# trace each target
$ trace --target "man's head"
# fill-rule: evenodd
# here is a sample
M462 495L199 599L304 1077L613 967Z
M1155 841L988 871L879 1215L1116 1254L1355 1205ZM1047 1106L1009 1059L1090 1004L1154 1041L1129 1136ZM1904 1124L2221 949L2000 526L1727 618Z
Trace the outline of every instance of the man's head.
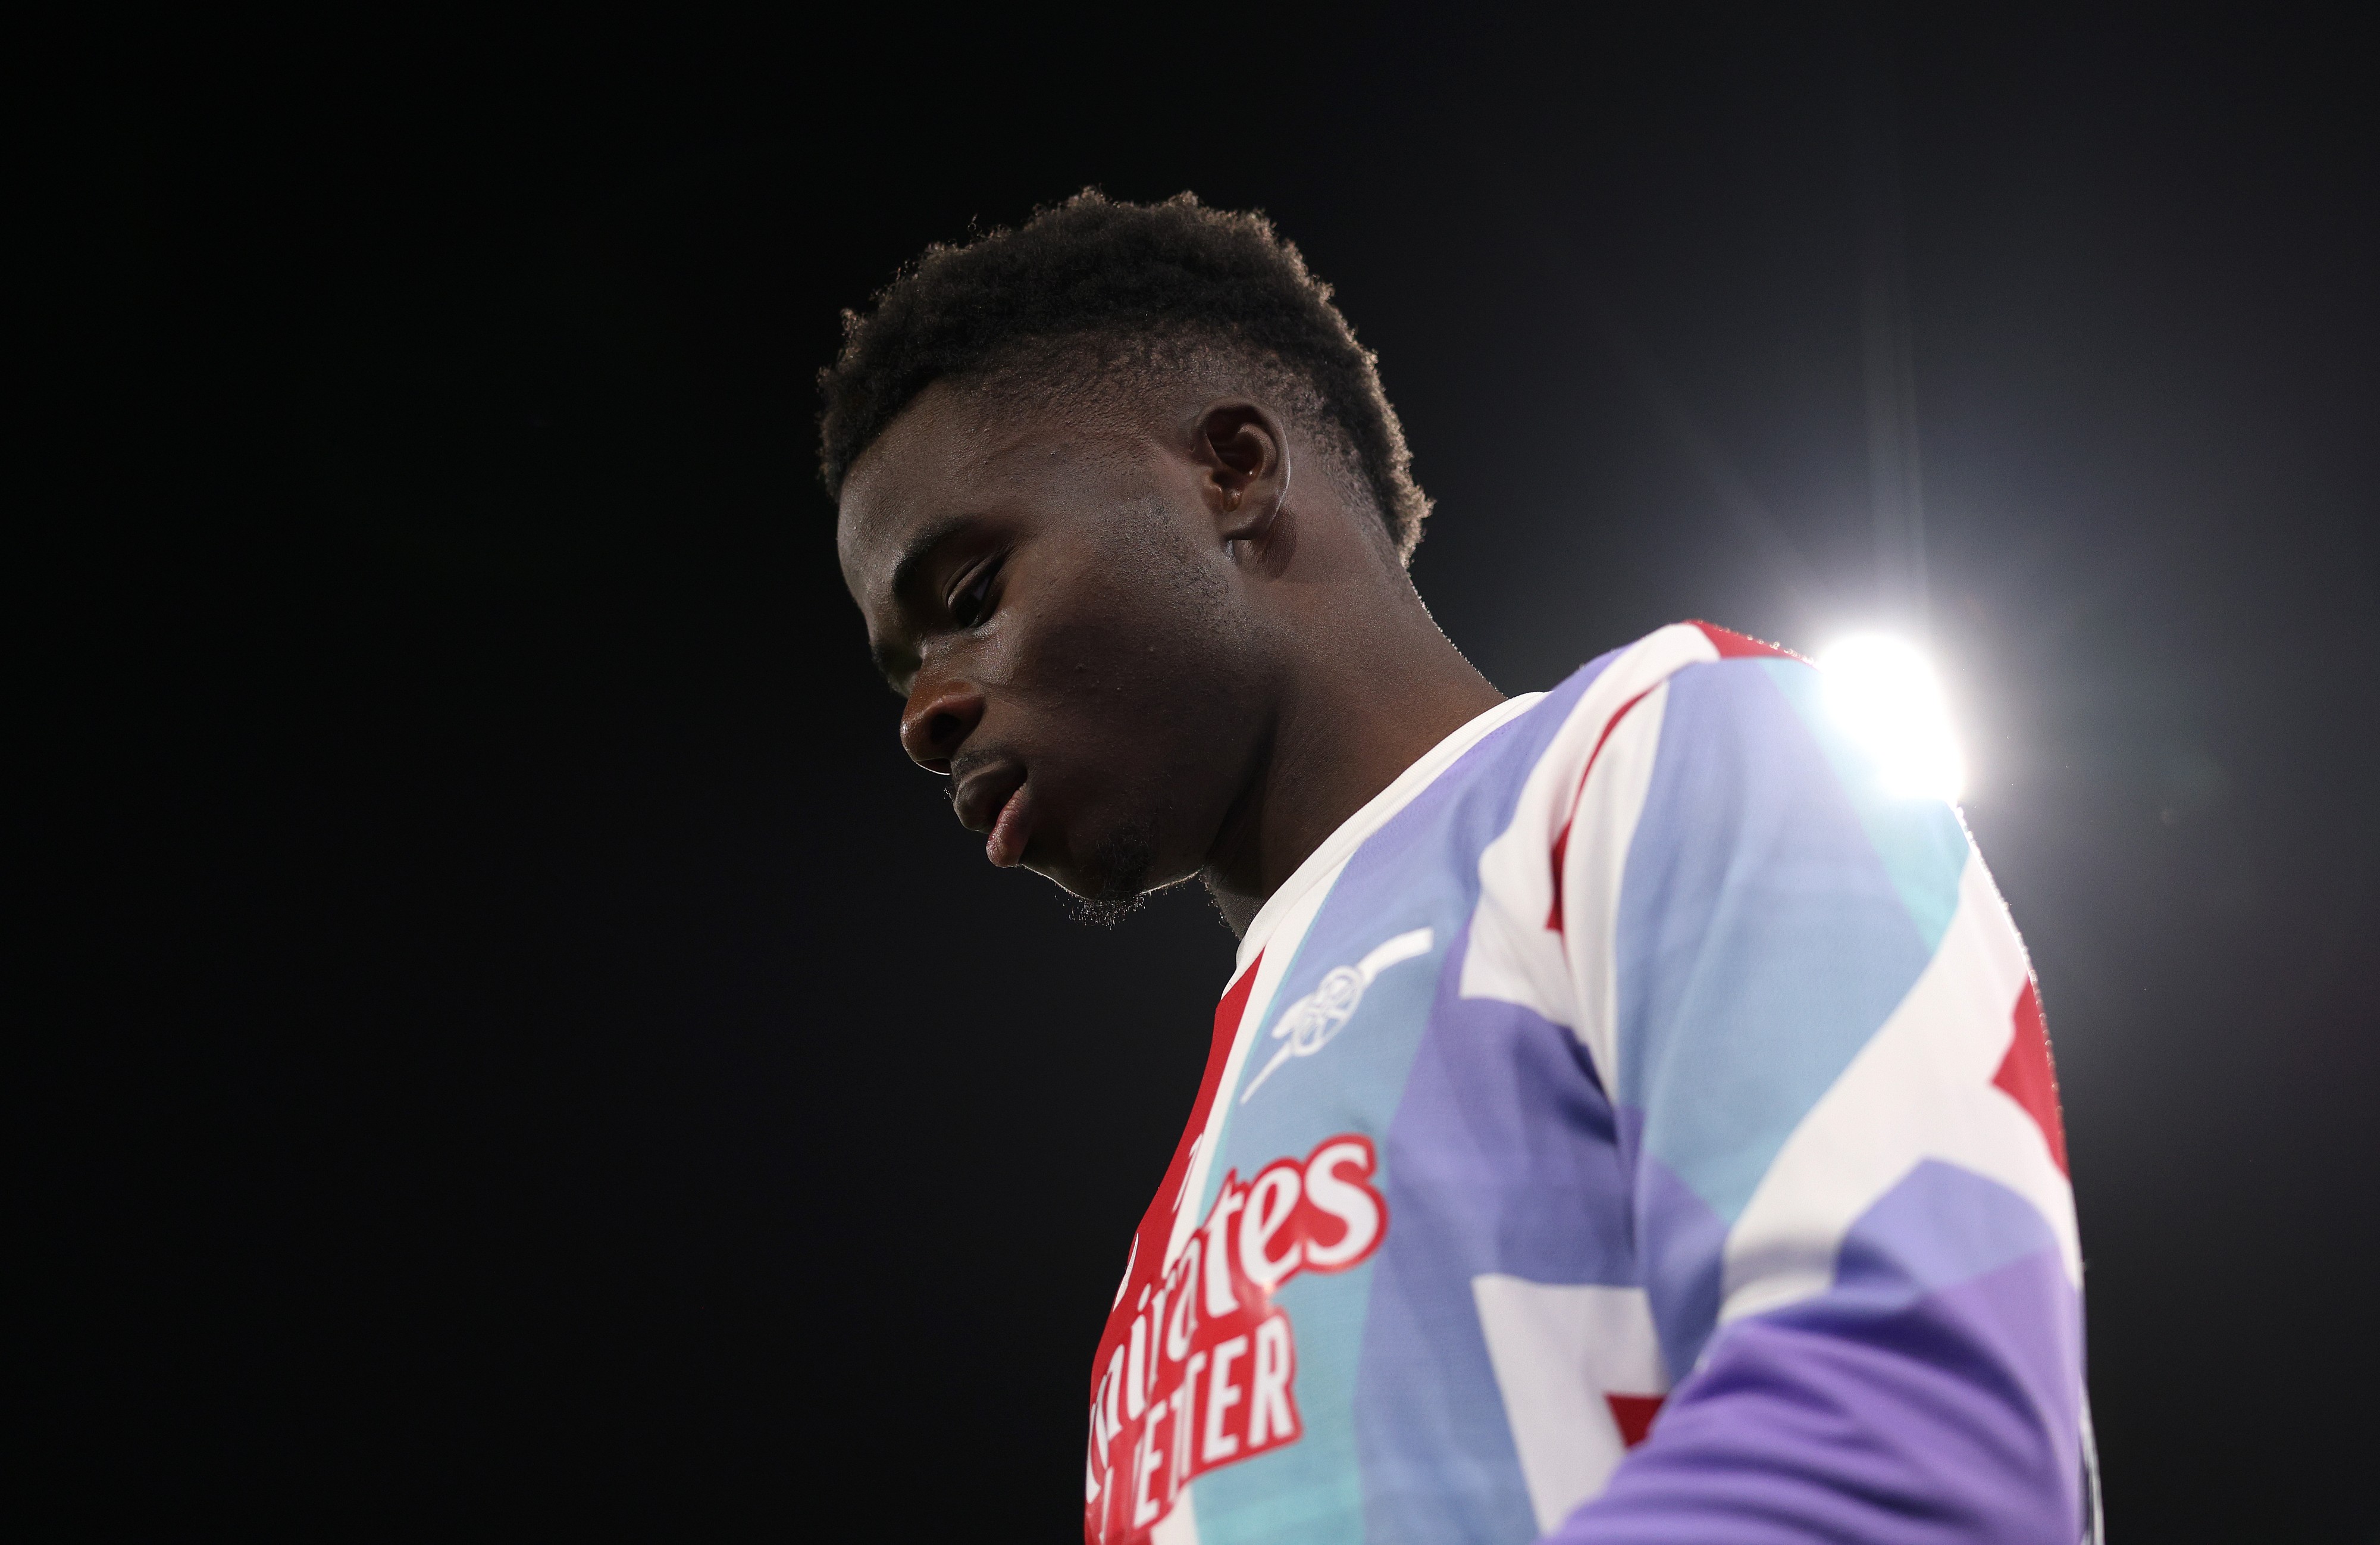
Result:
M844 354L822 376L822 470L839 504L839 554L881 669L906 700L900 736L913 759L951 777L958 813L1001 864L1023 862L1095 903L1119 904L1206 868L1258 797L1284 716L1315 663L1374 632L1361 609L1419 608L1402 574L1427 511L1374 368L1301 260L1259 217L1208 211L1187 196L1144 208L1083 195L1013 231L930 251L882 294L869 316L848 315Z
M1430 505L1412 479L1402 428L1381 388L1375 365L1293 244L1281 241L1262 214L1208 210L1188 193L1149 207L1118 203L1087 190L1011 231L996 231L964 247L933 246L880 294L869 313L844 312L845 343L837 362L820 372L822 478L836 499L855 463L929 383L941 381L1046 395L1161 373L1203 351L1229 359L1243 371L1297 400L1391 533L1401 557L1410 560Z

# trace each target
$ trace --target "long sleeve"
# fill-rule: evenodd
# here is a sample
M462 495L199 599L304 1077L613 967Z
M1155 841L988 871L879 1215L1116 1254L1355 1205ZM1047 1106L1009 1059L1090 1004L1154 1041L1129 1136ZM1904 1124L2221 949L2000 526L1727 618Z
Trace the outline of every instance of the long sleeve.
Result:
M2073 1545L2084 1525L2080 1254L2046 1040L2022 945L1955 811L1941 800L1898 797L1828 712L1817 672L1788 659L1731 658L1682 668L1612 719L1552 857L1574 1023L1615 1109L1642 1276L1673 1386L1648 1435L1551 1537L1564 1541L2025 1541Z

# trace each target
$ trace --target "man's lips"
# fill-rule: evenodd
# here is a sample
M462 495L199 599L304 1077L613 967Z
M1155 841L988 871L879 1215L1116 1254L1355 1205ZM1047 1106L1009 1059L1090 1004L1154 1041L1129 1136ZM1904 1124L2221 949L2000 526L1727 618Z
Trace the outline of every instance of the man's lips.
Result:
M968 774L953 791L953 805L959 819L969 830L987 833L986 856L997 867L1013 867L1021 861L1029 832L1029 796L1025 770L1005 764Z
M986 857L995 867L1014 867L1022 861L1029 832L1029 799L1027 784L1020 783L1002 806L986 843Z

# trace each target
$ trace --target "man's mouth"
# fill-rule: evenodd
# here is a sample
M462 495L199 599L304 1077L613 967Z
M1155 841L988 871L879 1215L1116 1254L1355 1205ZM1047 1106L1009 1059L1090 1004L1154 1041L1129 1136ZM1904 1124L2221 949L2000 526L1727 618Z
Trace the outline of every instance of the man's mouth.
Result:
M1021 782L1002 807L986 844L986 857L995 867L1009 868L1021 863L1029 832L1029 813L1028 785Z
M1022 859L1029 834L1029 795L1026 772L1014 766L998 766L968 776L953 793L953 804L961 822L970 830L987 833L986 858L998 868L1015 867Z

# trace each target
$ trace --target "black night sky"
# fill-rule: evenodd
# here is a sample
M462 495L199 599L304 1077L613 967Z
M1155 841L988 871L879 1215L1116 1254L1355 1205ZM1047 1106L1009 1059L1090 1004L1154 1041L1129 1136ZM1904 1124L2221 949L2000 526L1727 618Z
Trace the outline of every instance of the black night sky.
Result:
M1920 511L1930 635L1970 749L1968 816L2033 947L2063 1081L2086 1256L2092 1382L2117 1539L2373 1539L2380 966L2380 700L2365 651L2380 614L2380 212L2365 50L2319 28L2155 18L1862 23L1837 10L1742 25L1491 27L1461 13L1004 15L960 29L880 7L830 30L680 34L201 25L95 43L42 141L74 238L63 481L17 574L38 761L30 833L42 1069L27 1142L39 1469L66 1535L200 1531L777 1537L836 1515L870 1537L1072 1538L1089 1358L1134 1227L1187 1113L1232 943L1198 894L1172 894L1111 935L1077 929L1034 878L994 871L893 741L895 702L870 673L813 468L813 377L856 305L915 252L1083 188L1269 210L1377 351L1437 508L1415 575L1450 636L1505 690L1535 689L1664 622L1697 615L1811 651L1854 627L1911 623Z

